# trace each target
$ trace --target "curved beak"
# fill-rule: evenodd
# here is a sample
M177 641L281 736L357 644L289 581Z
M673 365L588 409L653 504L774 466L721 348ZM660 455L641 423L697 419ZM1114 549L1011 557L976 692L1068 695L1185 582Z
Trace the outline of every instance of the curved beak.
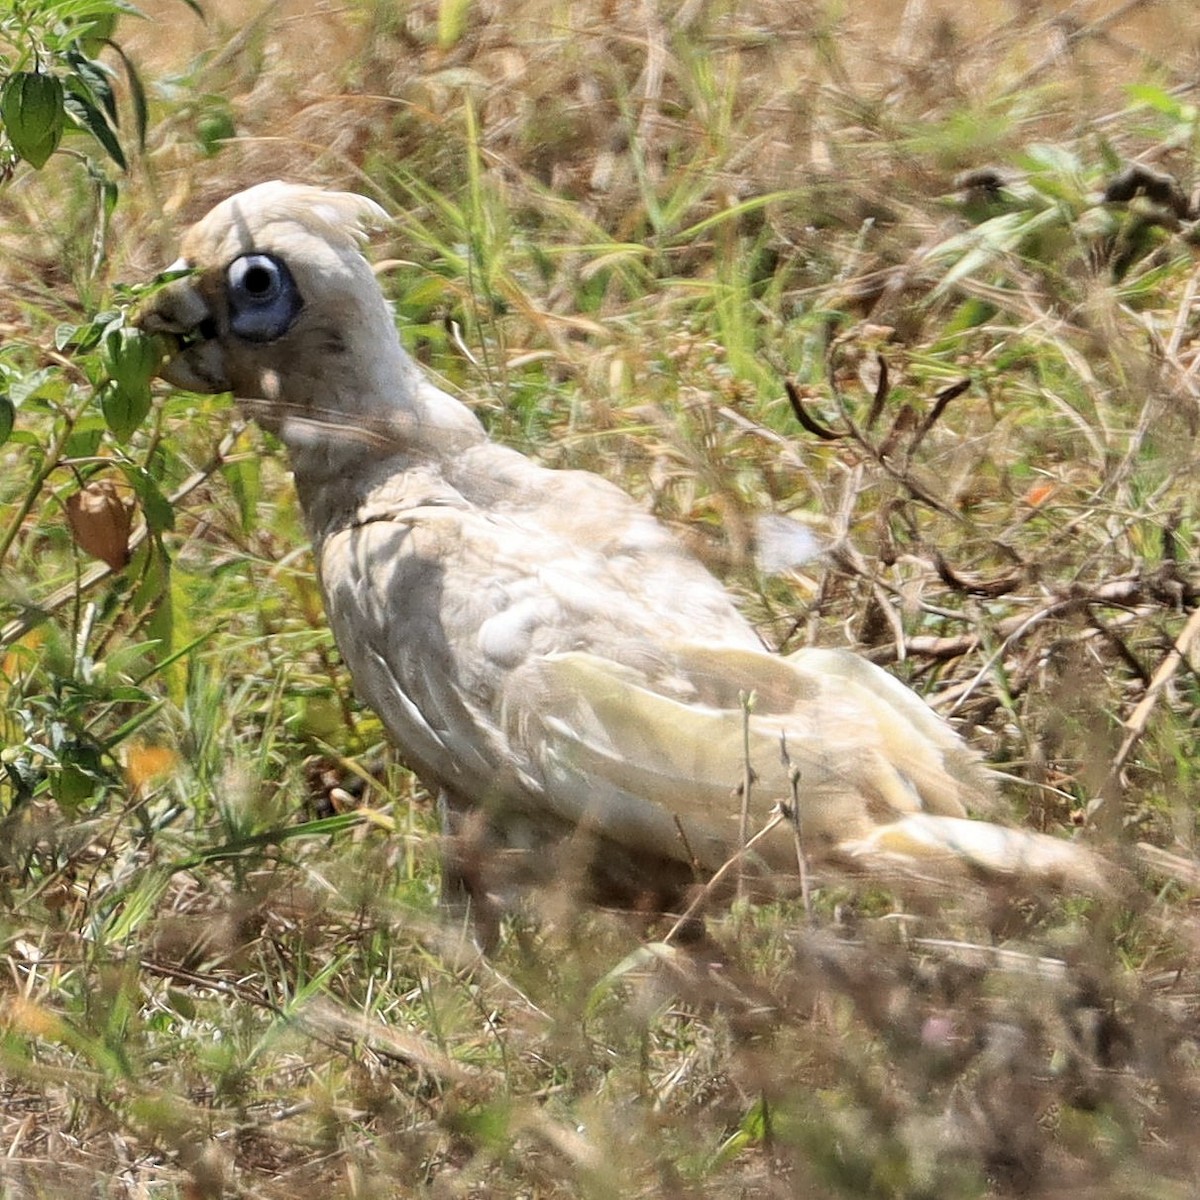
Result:
M232 389L218 335L217 316L202 290L200 276L192 275L169 282L150 297L136 315L133 323L144 332L161 336L168 346L168 357L158 374L169 383L184 390L202 393L220 393ZM182 260L168 270L187 269L192 265Z

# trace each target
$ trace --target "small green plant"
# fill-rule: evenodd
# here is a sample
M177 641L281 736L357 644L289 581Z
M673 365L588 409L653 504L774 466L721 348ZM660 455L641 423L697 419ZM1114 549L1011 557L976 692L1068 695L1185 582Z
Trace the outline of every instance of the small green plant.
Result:
M148 117L146 95L137 69L112 38L119 16L141 14L126 0L14 0L0 18L0 127L0 171L9 176L21 160L40 169L63 142L64 135L86 134L121 171L128 168L128 154L121 141L120 117L112 68L97 55L107 47L120 59L129 93L136 145L144 145Z

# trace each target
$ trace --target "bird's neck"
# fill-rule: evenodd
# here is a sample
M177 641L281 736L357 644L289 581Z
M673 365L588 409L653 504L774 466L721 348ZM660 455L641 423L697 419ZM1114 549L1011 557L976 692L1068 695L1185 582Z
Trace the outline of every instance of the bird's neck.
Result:
M462 403L434 386L398 345L395 354L378 356L364 374L344 375L302 404L290 403L276 430L288 449L297 489L311 533L318 540L351 520L361 504L383 478L394 477L418 468L439 472L467 450L488 440L478 419Z

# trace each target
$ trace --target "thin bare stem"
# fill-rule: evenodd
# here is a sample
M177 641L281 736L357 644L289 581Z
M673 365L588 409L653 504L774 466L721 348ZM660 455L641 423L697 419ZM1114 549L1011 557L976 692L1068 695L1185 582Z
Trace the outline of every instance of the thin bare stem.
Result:
M718 869L693 899L684 912L674 923L662 940L669 943L688 925L734 867L740 868L747 854L762 840L788 818L782 810L777 809L766 824L740 849L725 862Z

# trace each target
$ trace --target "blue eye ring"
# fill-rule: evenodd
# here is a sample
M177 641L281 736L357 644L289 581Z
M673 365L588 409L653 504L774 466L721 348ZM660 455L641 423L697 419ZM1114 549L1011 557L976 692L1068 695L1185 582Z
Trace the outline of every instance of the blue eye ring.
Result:
M289 330L303 307L303 302L293 277L285 262L270 254L255 252L239 256L226 268L226 284L229 308L229 325L231 333L244 340L256 343L269 343L279 338Z

